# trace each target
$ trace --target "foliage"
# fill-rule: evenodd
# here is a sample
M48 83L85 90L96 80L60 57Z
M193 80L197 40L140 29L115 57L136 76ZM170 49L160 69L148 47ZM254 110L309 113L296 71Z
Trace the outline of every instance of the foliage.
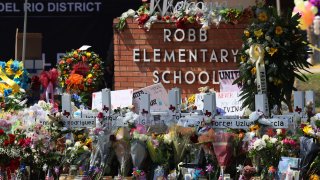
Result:
M266 70L267 94L270 108L277 104L281 108L281 102L285 102L291 108L291 94L295 87L293 86L295 78L296 78L306 82L307 78L300 70L306 70L311 64L307 62L308 49L306 33L297 28L299 16L298 14L292 17L280 17L277 15L274 7L259 6L254 8L255 16L254 20L248 28L244 30L243 39L243 44L240 55L240 77L233 84L240 83L242 84L241 95L243 102L243 107L247 106L251 109L254 109L255 105L255 96L252 94L257 94L256 75L256 65L249 56L249 50L252 45L259 44L264 48L264 61Z

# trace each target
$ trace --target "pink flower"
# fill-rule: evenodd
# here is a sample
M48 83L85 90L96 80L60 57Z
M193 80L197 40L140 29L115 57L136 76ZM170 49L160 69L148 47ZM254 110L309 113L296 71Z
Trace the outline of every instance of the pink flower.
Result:
M206 166L206 172L210 173L213 172L213 166L210 164Z
M152 139L152 141L151 141L153 146L155 147L153 148L157 148L159 145L159 141L156 139Z

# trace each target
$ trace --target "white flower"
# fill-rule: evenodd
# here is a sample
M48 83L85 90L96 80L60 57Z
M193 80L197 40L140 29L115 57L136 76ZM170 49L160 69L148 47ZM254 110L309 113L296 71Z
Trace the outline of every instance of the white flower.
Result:
M48 167L47 163L46 165L45 163L43 166L43 171L46 171Z
M172 142L172 138L170 133L166 134L164 136L164 141L166 144L170 144Z
M248 40L247 40L249 44L252 42L252 38L248 38Z
M253 146L254 144L254 149L259 151L260 150L261 150L266 147L266 145L265 141L261 139L257 139L254 143Z
M133 17L134 16L136 12L132 9L130 9L127 11L128 17Z
M273 144L274 144L279 140L276 138L270 138L270 142Z
M245 53L249 55L249 53L250 49L247 49L246 51L245 49Z
M139 139L140 135L137 131L134 131L133 134L133 139Z
M74 145L74 147L79 148L81 145L80 141L77 141Z
M83 146L83 148L85 151L89 151L89 148L87 146Z
M46 104L46 102L42 100L40 100L39 102L38 100L38 104L40 107L44 107Z
M281 135L282 133L282 129L276 129L276 131L277 135Z
M265 135L262 136L262 140L266 141L267 139L268 141L270 137L269 136L265 134Z
M140 134L139 140L143 141L147 141L148 140L148 136L144 134Z
M72 141L69 139L67 139L65 143L67 144L65 145L69 145L67 146L71 145Z
M122 12L121 18L125 19L128 18L128 14L129 13L125 12L123 14Z
M267 46L265 49L268 53L270 51L270 47Z
M265 38L267 41L271 41L271 37L269 36L265 36Z

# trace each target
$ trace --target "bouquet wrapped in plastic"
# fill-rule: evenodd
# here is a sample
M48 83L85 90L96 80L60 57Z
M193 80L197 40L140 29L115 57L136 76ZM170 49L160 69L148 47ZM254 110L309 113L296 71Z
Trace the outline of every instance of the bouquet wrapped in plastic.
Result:
M225 166L226 167L229 164L233 153L233 144L234 134L225 132L216 132L214 142L213 141L214 152L218 161L218 163L221 169L220 177L223 179Z

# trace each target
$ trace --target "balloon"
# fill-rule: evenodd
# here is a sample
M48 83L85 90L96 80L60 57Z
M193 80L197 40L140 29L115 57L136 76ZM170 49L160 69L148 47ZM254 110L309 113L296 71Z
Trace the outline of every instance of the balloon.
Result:
M313 6L312 8L311 6L311 11L313 14L317 14L318 10L317 7Z
M299 25L300 29L305 30L309 28L312 25L314 18L318 11L317 7L313 5L313 4L308 1L298 0L294 0L295 6L293 10L293 14L294 16L297 12L298 13L302 16L301 17L299 20L300 24Z

